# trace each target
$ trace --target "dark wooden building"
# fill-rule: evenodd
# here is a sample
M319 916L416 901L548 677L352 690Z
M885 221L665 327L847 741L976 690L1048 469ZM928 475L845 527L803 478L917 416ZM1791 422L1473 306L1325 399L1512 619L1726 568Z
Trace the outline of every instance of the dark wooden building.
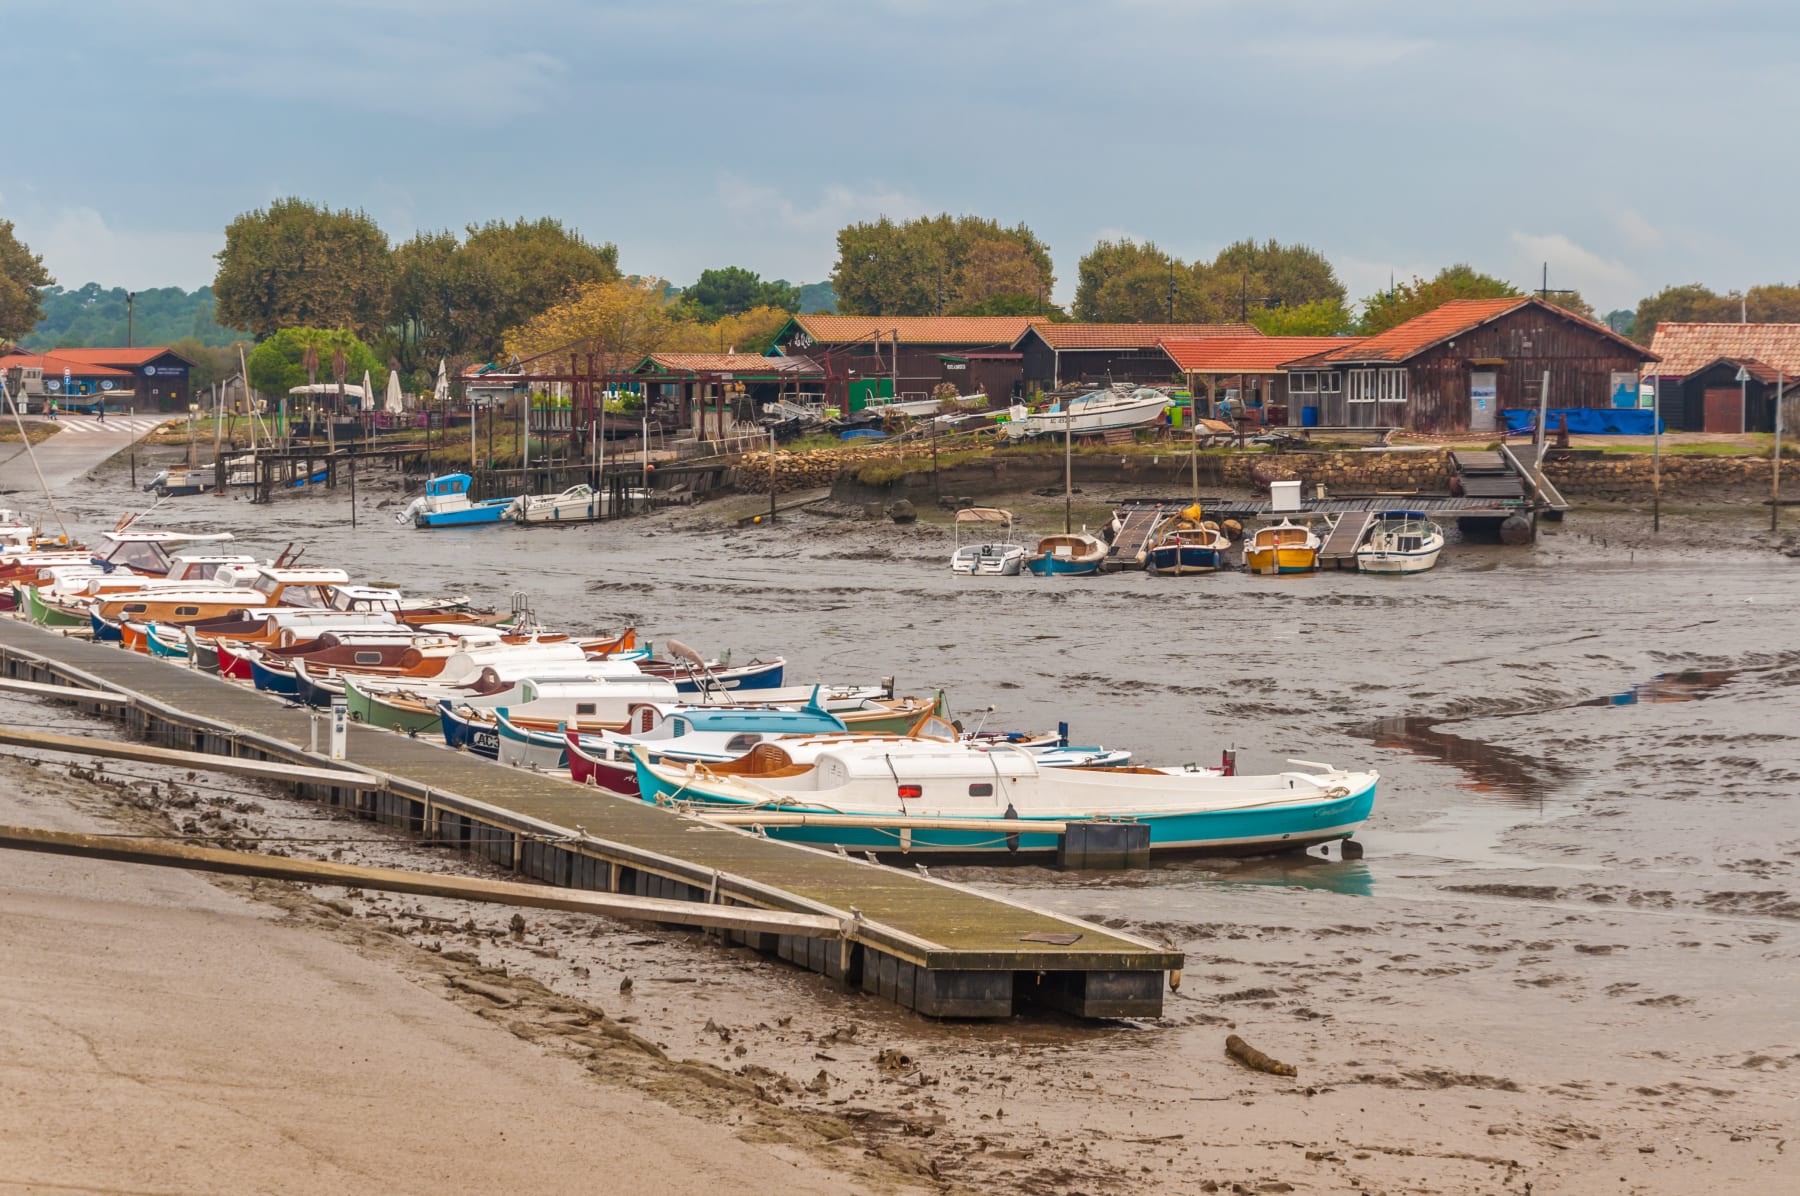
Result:
M659 352L648 355L630 372L642 381L650 408L667 412L665 423L693 432L700 440L724 435L736 426L756 423L764 404L783 399L816 403L824 391L824 370L807 357L775 355Z
M1549 409L1635 407L1640 369L1656 355L1604 327L1533 297L1453 301L1375 336L1286 363L1289 425L1299 424L1306 397L1314 397L1320 423L1329 426L1395 426L1422 433L1496 433L1504 429L1503 411L1538 407L1544 374L1549 371Z
M1040 317L861 316L813 314L793 317L774 338L775 353L810 357L823 371L829 404L848 413L885 400L928 399L940 384L948 382L961 394L987 393L994 406L1004 406L1021 393L1019 355L1013 342Z
M1276 426L1319 424L1317 388L1290 401L1285 363L1300 357L1351 346L1361 338L1305 336L1270 336L1258 335L1171 339L1160 344L1175 369L1185 378L1203 416L1220 416L1222 404L1229 400L1253 421Z
M1168 340L1192 340L1216 336L1260 336L1259 332L1248 324L1152 324L1040 323L1022 331L1011 347L1020 353L1023 379L1026 389L1047 390L1070 384L1121 382L1152 384L1170 382L1180 375L1159 343Z
M81 406L104 400L110 410L128 406L138 410L185 411L192 397L189 372L195 363L163 346L53 349L39 356L16 350L13 364L41 369L43 392L66 406Z
M1800 324L1775 324L1666 322L1655 327L1650 348L1661 360L1646 370L1647 381L1654 389L1665 425L1669 430L1730 433L1774 431L1777 389L1789 399L1782 428L1793 429L1800 386ZM1740 383L1740 371L1748 376Z

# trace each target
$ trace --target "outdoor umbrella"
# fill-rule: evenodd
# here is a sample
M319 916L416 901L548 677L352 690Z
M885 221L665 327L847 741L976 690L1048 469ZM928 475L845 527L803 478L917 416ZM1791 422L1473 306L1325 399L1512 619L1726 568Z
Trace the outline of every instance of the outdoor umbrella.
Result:
M365 369L362 385L362 397L359 410L366 411L372 411L374 407L371 372Z
M441 404L447 401L449 397L449 384L447 376L447 366L446 359L441 358L437 374L434 392L434 401Z
M391 414L403 414L404 406L399 370L390 370L385 396L384 405L386 411Z

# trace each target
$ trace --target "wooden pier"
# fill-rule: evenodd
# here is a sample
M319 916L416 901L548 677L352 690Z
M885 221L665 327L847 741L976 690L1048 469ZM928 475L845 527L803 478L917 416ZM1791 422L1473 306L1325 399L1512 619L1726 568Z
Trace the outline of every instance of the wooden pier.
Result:
M349 778L341 785L295 778L295 792L361 818L407 829L547 885L834 917L843 928L837 938L725 930L729 938L933 1017L998 1018L1032 1002L1086 1017L1158 1016L1165 982L1179 983L1182 954L1123 934L890 866L784 843L583 788L556 777L519 770L388 731L353 725L345 764L377 779ZM331 763L307 751L312 715L208 674L10 620L0 620L0 675L40 685L67 686L67 702L123 720L129 733L180 750L316 767Z
M1109 572L1145 568L1152 540L1170 510L1178 509L1179 504L1163 500L1131 501L1121 506L1123 522L1101 564L1102 571Z
M1318 557L1318 568L1323 569L1340 569L1353 571L1357 569L1357 553L1374 517L1374 511L1352 511L1341 514L1323 541Z

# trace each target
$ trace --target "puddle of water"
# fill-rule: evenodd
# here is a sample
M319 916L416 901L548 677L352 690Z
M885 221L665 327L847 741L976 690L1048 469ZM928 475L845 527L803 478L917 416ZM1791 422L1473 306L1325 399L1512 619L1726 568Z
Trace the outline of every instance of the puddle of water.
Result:
M1685 670L1675 673L1661 674L1647 682L1632 686L1628 690L1575 703L1579 707L1612 707L1651 703L1673 703L1703 700L1712 696L1736 677L1741 669L1715 669L1711 670Z
M1358 732L1377 746L1396 749L1455 767L1467 778L1463 788L1510 803L1535 804L1547 797L1553 785L1565 779L1563 771L1539 758L1481 740L1464 737L1439 729L1443 719L1427 716L1406 716L1382 719Z

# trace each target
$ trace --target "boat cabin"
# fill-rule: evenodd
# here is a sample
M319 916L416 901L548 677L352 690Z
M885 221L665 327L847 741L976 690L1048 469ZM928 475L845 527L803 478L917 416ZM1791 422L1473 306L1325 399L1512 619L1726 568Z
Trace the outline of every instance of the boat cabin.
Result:
M268 604L268 598L251 591L214 590L137 591L103 596L96 603L97 614L109 621L128 619L135 623L162 622L191 622L203 618L220 617L236 609L258 607Z
M234 584L241 584L255 578L258 562L255 557L247 554L214 554L178 553L171 556L167 578L177 581L224 581Z
M335 569L301 569L258 566L255 580L249 585L252 590L265 596L269 604L315 608L332 608L332 589L350 582L346 571Z
M328 603L323 604L335 611L342 612L386 613L397 615L404 609L400 591L394 589L356 585L340 584L331 587Z
M124 531L104 533L104 544L94 553L93 560L105 569L124 567L141 573L160 576L168 573L174 553L189 545L226 542L235 539L231 533L196 534L168 531Z

